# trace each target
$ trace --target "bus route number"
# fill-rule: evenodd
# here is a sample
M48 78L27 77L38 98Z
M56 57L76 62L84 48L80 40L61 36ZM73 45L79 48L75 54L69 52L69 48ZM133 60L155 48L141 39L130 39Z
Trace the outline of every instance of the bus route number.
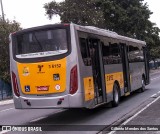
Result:
M109 75L108 77L107 75L107 81L109 81L113 80L113 75Z
M61 68L61 64L51 64L53 65L49 65L49 68Z

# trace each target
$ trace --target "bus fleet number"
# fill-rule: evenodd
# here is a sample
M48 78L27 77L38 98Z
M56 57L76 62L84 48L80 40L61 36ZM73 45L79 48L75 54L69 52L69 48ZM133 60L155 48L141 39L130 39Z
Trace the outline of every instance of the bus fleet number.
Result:
M108 77L107 75L107 81L109 81L113 80L113 75L109 75Z
M51 64L53 65L49 65L49 68L61 68L61 64Z

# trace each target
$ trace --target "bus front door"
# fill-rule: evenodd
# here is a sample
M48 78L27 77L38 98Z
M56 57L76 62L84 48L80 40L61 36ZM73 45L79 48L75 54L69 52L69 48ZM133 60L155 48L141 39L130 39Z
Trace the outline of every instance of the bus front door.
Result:
M105 84L105 80L104 67L102 59L102 55L100 43L100 40L96 39L89 39L89 47L90 53L92 64L92 69L94 82L94 86L95 92L94 90L95 98L95 105L100 104L106 102L106 95Z
M121 52L122 62L123 70L124 84L124 92L126 96L130 94L131 86L130 80L130 76L129 63L128 58L127 45L125 44L121 44Z

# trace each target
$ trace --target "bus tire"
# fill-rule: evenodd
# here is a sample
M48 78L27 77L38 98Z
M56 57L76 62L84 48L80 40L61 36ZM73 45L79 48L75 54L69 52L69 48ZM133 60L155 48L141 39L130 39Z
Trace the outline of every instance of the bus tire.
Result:
M145 79L143 75L142 77L142 83L141 81L142 87L141 85L140 91L143 92L145 91Z
M112 107L117 107L119 105L120 97L119 91L119 87L117 83L114 83L113 90L113 96Z

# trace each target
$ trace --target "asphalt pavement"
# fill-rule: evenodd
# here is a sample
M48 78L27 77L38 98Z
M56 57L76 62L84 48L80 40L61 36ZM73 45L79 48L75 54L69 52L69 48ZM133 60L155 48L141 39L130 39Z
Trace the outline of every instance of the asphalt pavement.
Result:
M139 109L136 110L134 115L130 117L126 120L120 124L118 125L114 125L109 128L110 132L108 131L104 131L103 134L105 133L114 134L160 134L160 91L155 94L152 95L151 98L148 99L146 104L142 104ZM160 69L157 70L153 71L152 70L152 74L156 74ZM157 73L157 77L160 77L158 74Z
M160 93L158 93L153 96L154 99L148 104L139 111L136 113L131 117L120 125L118 126L113 126L109 129L113 130L111 132L107 132L105 133L114 134L160 134Z

